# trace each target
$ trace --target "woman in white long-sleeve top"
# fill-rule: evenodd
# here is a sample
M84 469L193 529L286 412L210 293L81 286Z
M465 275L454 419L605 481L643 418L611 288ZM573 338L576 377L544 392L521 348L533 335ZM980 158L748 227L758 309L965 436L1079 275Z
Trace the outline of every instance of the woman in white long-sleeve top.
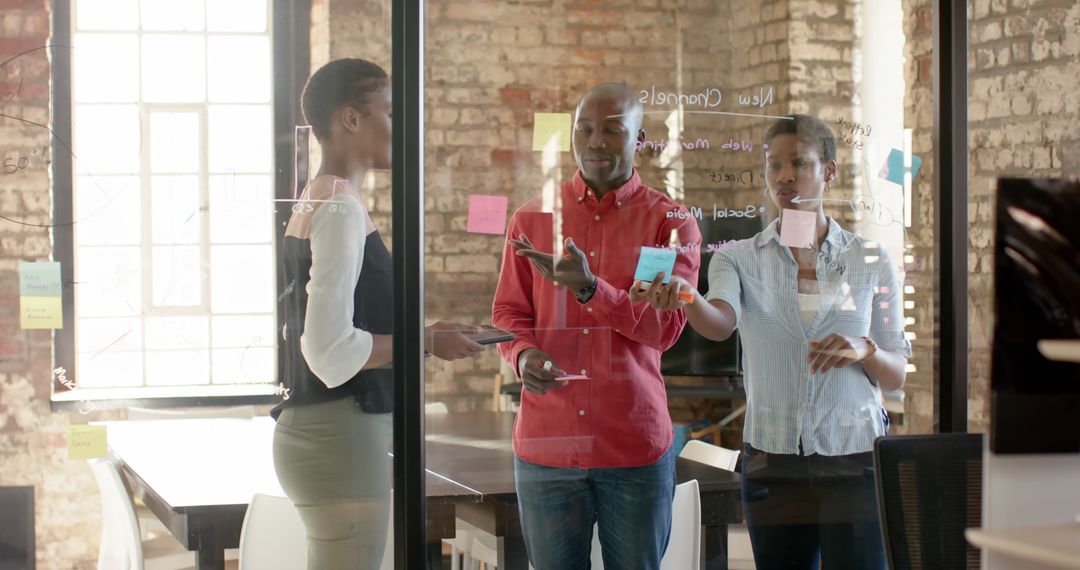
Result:
M634 297L662 310L684 309L690 323L701 335L717 341L727 339L738 327L745 356L744 373L748 405L744 430L743 502L758 569L885 568L874 490L872 451L874 439L887 433L888 423L880 392L902 387L911 347L904 334L899 285L891 259L883 248L843 229L823 212L822 199L837 176L836 141L828 126L812 116L796 115L778 121L766 132L766 191L780 210L780 217L758 235L715 253L710 263L708 296L703 299L696 289L675 276L666 287L659 278L644 292L634 288ZM803 248L783 245L784 224L796 219L795 210L813 213L813 236ZM697 297L691 305L679 300L679 291L693 292ZM790 237L798 221L786 228Z
M388 76L378 65L359 59L343 59L330 62L314 73L303 90L302 109L322 149L322 165L294 207L284 238L285 387L288 397L271 412L277 422L273 443L275 467L281 486L298 508L306 529L309 570L368 569L379 567L386 542L392 462L388 454L392 432L391 413L393 405L392 340L393 282L391 257L363 204L357 185L369 170L391 168L391 103ZM447 361L468 356L483 349L466 336L480 329L455 323L438 323L427 327L425 342L429 352Z

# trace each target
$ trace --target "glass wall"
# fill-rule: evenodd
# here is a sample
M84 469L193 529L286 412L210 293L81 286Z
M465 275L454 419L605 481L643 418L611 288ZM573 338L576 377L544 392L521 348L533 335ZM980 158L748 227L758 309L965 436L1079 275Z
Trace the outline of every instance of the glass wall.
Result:
M498 327L514 336L460 362L429 361L426 378L428 469L453 489L429 490L429 533L432 546L456 528L452 549L470 551L478 543L509 567L525 567L526 550L535 567L572 567L574 551L618 567L622 556L661 551L674 492L673 553L688 534L679 518L682 484L697 478L705 517L703 542L706 560L752 558L747 535L753 534L756 551L792 558L814 556L816 542L797 552L800 525L851 526L838 540L874 543L876 514L869 455L874 437L887 433L929 433L935 430L935 233L930 80L912 55L928 42L925 14L901 2L790 2L636 3L618 6L571 3L428 2L425 26L425 303L427 318ZM714 470L675 456L700 453L692 439L730 450L736 461ZM870 546L821 552L865 565L881 553ZM647 288L659 272L681 287ZM836 495L826 498L813 489L835 484Z

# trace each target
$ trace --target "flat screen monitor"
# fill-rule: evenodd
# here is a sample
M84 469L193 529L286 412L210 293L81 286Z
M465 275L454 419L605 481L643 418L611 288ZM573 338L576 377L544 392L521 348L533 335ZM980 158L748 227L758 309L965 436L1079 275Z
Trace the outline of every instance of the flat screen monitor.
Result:
M1080 341L1080 182L1031 179L1000 179L998 185L995 256L995 294L996 324L994 330L991 383L991 450L1003 454L1058 453L1080 453L1080 358L1076 343Z
M735 376L741 374L741 355L738 331L723 342L712 341L700 335L687 325L676 344L661 357L661 374L683 376ZM710 262L715 250L733 241L751 237L760 232L763 226L762 218L713 218L711 211L703 211L698 222L703 241L698 283L698 289L703 295L708 293L708 271Z

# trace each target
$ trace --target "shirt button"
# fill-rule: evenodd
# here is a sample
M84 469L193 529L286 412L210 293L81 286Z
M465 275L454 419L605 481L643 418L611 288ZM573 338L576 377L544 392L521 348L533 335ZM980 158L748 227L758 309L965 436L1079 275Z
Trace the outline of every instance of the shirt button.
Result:
M589 330L588 329L584 329L583 332L584 335L588 335L589 334Z
M593 312L593 309L591 307L587 307L586 310L589 313Z
M584 411L586 410L579 410L579 416L584 416L586 412Z
M595 251L592 251L589 253L590 257L595 257L596 253Z
M592 193L591 190L587 190L586 193L586 195L590 195L591 197Z
M586 369L581 369L580 374L582 375L586 375L587 373Z
M594 220L598 221L600 220L600 216L598 215L594 215Z

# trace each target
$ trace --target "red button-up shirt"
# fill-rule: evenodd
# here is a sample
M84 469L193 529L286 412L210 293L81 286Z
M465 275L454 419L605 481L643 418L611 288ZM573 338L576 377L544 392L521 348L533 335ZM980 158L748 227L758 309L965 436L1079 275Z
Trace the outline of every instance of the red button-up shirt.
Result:
M515 212L508 226L508 236L526 235L539 250L561 253L562 238L570 237L587 256L591 272L598 277L595 295L583 305L576 300L574 293L543 278L525 257L517 256L509 243L504 248L501 272L493 307L493 325L516 333L516 340L498 345L500 352L516 371L519 353L533 346L551 355L557 368L589 377L539 395L523 390L513 441L515 454L523 460L552 467L596 468L641 466L657 461L672 443L673 435L664 382L659 370L661 353L673 346L687 322L683 311L659 312L643 302L631 302L629 295L642 246L678 248L674 273L696 285L700 260L700 233L695 220L684 207L666 195L642 184L636 171L625 185L604 195L599 202L579 173L562 185L553 207L544 212L542 198L532 199Z

